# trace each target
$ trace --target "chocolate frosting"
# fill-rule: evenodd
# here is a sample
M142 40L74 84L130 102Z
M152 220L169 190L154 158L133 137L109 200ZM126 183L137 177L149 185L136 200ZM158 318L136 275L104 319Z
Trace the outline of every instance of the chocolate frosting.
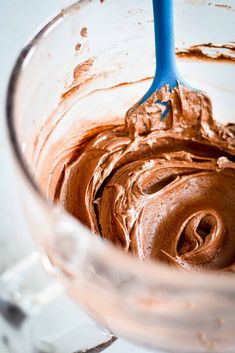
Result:
M172 92L166 85L160 91L153 94L142 106L138 103L127 112L124 125L100 126L93 132L64 159L63 167L54 192L53 198L94 232L133 253L142 259L154 259L163 261L188 270L219 270L226 269L233 270L235 260L235 125L230 124L226 126L219 125L213 120L211 103L208 97L201 92L195 93L190 89L179 84Z

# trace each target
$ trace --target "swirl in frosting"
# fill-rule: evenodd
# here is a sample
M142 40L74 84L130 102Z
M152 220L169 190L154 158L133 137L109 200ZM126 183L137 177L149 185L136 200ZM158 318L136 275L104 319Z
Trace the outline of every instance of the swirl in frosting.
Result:
M187 88L179 85L171 91L165 86L157 93L153 94L143 105L136 105L127 112L124 125L103 127L98 127L92 136L75 149L73 154L66 160L54 194L54 200L85 224L94 232L133 253L142 259L157 259L188 270L233 270L235 260L235 125L230 124L226 126L219 125L213 120L210 99L202 93L193 93ZM161 119L165 111L166 117ZM167 104L161 104L164 100Z

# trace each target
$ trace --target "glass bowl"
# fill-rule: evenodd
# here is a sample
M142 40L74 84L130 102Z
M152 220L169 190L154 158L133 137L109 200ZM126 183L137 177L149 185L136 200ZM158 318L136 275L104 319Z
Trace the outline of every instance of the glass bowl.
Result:
M42 29L20 53L10 79L7 100L7 124L14 157L15 167L27 220L33 237L71 296L85 307L92 316L118 336L124 337L143 345L172 352L235 352L235 282L232 274L185 273L159 263L142 262L118 249L108 242L93 235L88 229L62 209L51 202L48 184L53 166L59 157L61 143L65 141L68 149L77 144L87 130L98 125L123 122L125 113L146 91L151 83L155 69L152 10L151 1L131 0L89 0L82 0L63 10ZM191 85L207 92L212 101L215 118L221 122L235 122L235 63L233 35L235 28L235 19L232 2L219 5L215 2L180 0L175 2L175 16L177 59L179 68L183 76Z

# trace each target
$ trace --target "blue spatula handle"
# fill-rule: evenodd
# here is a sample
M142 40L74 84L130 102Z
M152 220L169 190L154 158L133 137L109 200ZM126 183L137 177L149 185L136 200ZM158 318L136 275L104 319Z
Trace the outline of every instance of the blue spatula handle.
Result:
M175 87L178 81L182 81L177 69L175 54L174 30L173 7L173 0L153 0L154 27L155 33L156 62L156 71L154 79L152 84L149 90L143 98L143 102L155 91L156 91L161 87L166 84L171 88Z

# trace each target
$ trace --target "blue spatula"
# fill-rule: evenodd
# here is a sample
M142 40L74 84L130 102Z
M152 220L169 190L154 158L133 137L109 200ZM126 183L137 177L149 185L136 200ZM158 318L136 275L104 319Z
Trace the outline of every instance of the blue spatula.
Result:
M149 89L139 101L127 111L125 118L125 126L132 138L138 135L143 135L158 130L165 130L172 129L176 132L184 131L188 138L194 138L196 134L200 134L205 137L215 133L217 129L212 117L212 108L210 99L205 93L188 85L181 76L177 68L176 62L174 36L173 5L173 0L152 0L153 4L156 56L156 72L152 83Z
M174 88L178 82L183 83L183 79L181 77L176 65L175 51L174 32L173 7L173 0L153 0L154 27L155 33L156 62L156 70L155 74L154 79L151 86L147 92L144 96L142 100L143 101L147 100L153 92L155 92L168 83L170 89Z
M173 0L152 0L153 2L154 23L155 35L156 59L156 70L152 85L140 101L132 108L127 112L127 116L133 117L133 113L137 116L143 105L153 94L158 92L162 87L167 85L167 88L170 93L177 85L186 86L189 93L195 97L198 95L205 96L202 92L192 88L182 78L177 68L175 52L174 31L173 8ZM170 109L169 102L164 100L164 101L158 99L153 102L162 107L162 113L161 118L163 121ZM133 121L138 121L134 117Z

